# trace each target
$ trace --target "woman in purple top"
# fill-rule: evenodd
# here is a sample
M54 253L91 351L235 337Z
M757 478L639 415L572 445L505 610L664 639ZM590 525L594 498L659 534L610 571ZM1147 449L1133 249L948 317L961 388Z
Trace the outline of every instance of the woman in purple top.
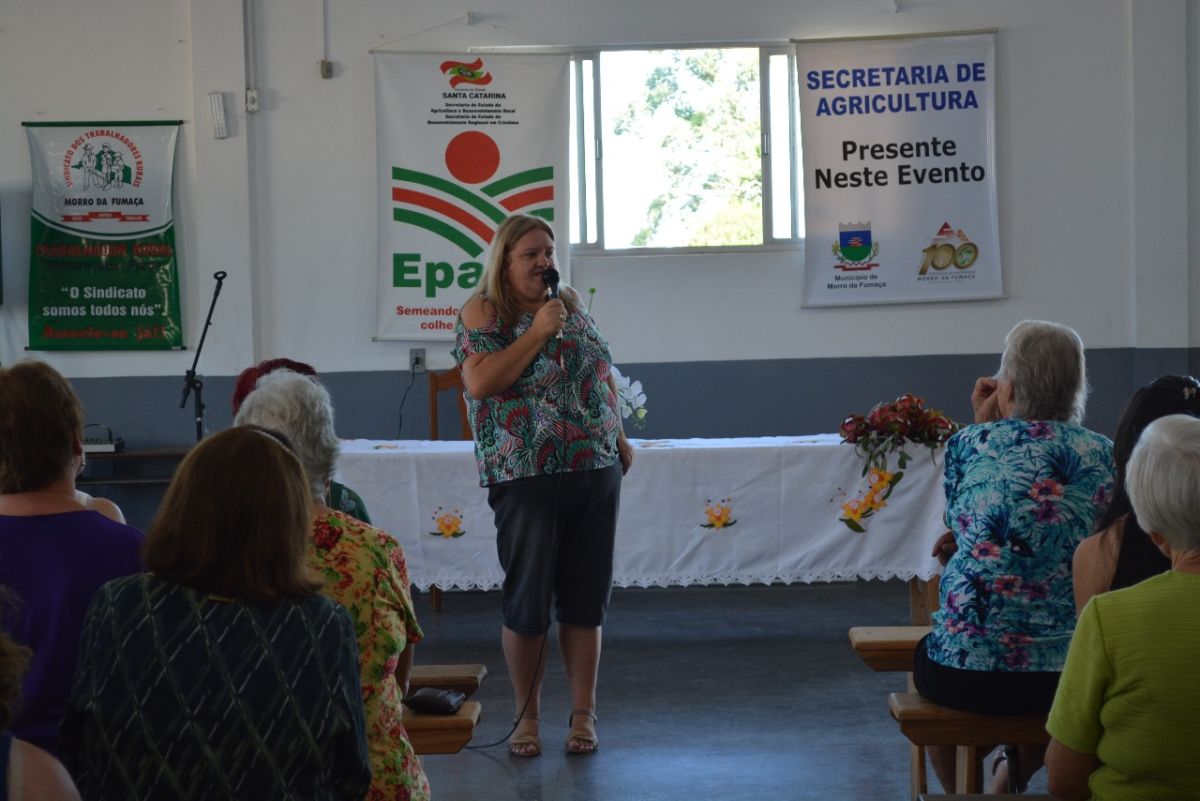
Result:
M10 727L14 735L52 753L57 753L58 727L64 715L78 657L78 647L85 614L97 589L108 580L141 571L140 549L142 538L138 531L85 508L75 497L75 477L82 459L83 408L67 381L50 366L30 359L0 370L0 580L16 600L0 624L16 641L32 650L30 670L24 680L20 712Z

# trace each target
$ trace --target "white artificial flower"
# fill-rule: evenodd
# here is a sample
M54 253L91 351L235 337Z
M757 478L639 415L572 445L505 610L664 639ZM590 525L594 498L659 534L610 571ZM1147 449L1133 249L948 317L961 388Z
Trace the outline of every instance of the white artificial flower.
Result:
M617 390L620 414L624 420L636 414L636 419L640 420L646 416L644 407L647 399L640 381L632 381L621 373L615 365L610 368Z

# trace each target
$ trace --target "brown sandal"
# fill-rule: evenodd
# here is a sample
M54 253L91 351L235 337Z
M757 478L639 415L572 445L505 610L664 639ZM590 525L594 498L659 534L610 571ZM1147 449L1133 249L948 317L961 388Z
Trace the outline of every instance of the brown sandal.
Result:
M575 716L586 716L592 719L593 725L597 722L598 718L593 712L586 710L573 710L568 723L570 730L565 745L567 755L589 755L595 753L599 747L599 741L594 733L582 728L574 727L573 723Z
M511 738L508 745L509 755L522 758L531 758L540 756L541 752L540 739L538 734L525 734ZM538 717L525 717L514 719L514 727L522 720L540 721Z

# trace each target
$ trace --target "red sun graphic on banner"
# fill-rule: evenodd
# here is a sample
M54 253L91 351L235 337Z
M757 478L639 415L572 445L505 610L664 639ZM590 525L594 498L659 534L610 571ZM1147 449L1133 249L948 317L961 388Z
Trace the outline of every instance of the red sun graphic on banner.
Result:
M478 131L468 131L457 135L447 145L445 151L445 163L453 177L465 184L477 184L486 181L496 173L500 162L500 153L498 145L490 136Z

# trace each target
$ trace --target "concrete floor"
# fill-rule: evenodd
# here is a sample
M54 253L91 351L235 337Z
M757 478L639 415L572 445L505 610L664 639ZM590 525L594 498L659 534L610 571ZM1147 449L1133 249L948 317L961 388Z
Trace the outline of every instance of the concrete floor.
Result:
M567 757L563 751L569 705L560 657L552 650L543 698L542 756L533 760L510 757L505 746L424 758L435 801L514 799L525 801L664 801L670 799L848 799L900 801L908 797L908 746L886 710L886 693L904 688L903 674L871 672L850 650L846 630L853 624L907 624L907 589L902 581L832 584L615 590L605 633L599 692L599 752L591 757ZM510 685L499 647L499 593L446 593L443 612L431 612L427 595L417 597L417 610L427 638L415 651L418 663L483 662L491 672L477 696L484 710L473 744L489 744L506 736L513 716Z

